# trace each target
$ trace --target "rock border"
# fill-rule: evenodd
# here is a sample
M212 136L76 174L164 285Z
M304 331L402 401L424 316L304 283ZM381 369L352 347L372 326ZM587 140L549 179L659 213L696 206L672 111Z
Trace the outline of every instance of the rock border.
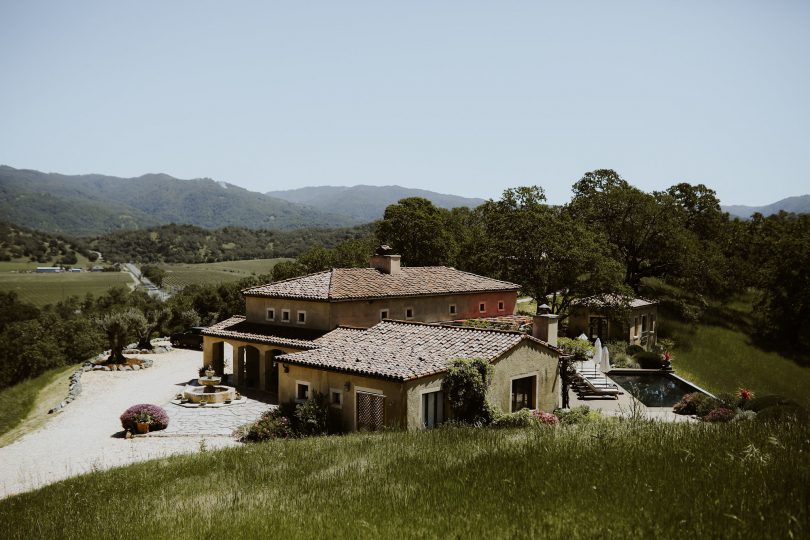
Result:
M52 414L60 411L73 401L81 394L82 390L81 378L84 372L91 371L137 371L148 368L153 366L155 360L149 359L141 359L142 365L99 365L95 361L105 361L110 352L108 351L100 354L91 361L84 362L81 367L74 371L69 377L69 385L67 397L49 410L47 414ZM123 351L125 354L153 354L169 352L173 350L171 347L161 346L157 346L152 350L144 350L129 348Z

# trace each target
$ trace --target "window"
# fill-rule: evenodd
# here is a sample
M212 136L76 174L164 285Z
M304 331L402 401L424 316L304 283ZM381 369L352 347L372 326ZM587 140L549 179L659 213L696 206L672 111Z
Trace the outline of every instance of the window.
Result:
M414 311L413 308L407 308L406 311L406 319L413 319L414 315Z
M380 320L388 319L389 317L389 311L386 309L382 310L380 310Z
M330 391L330 406L337 408L342 408L342 395L343 395L342 391L338 389L332 388Z
M275 309L273 308L267 308L266 313L266 320L270 321L274 321L275 319Z
M288 309L283 309L281 313L282 317L281 318L282 322L289 322L290 320L290 310Z
M638 337L639 333L639 318L635 316L634 322L633 333L634 337Z
M503 311L505 310L505 306L503 301L499 301L498 304L498 311Z
M296 401L306 401L309 397L310 383L308 382L296 381Z
M422 423L425 428L432 428L438 426L443 422L443 393L440 391L433 391L422 394Z
M297 322L300 324L305 324L306 322L306 311L298 311L297 314Z
M452 315L456 315L457 311L457 307L456 304L450 304L449 307L449 314Z
M511 387L511 412L515 412L524 408L535 409L535 386L536 376L531 376L513 379Z
M479 312L482 313L486 312L486 304L482 302L483 303L479 303Z
M642 333L646 333L647 329L647 316L642 314L641 319L641 329Z

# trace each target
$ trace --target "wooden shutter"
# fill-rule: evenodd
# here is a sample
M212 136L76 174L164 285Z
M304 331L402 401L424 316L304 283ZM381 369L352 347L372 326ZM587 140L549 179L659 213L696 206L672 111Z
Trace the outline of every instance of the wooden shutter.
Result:
M361 392L357 392L357 408L356 412L357 420L357 429L360 430L364 429L374 431L382 428L384 424L385 398L383 395Z

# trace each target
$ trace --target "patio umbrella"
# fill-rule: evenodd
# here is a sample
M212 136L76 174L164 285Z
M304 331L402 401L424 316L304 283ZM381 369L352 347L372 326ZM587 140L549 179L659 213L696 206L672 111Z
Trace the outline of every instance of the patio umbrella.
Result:
M602 368L603 373L607 373L611 368L609 356L609 349L605 346L602 350L602 358L603 370Z
M602 348L601 341L598 337L594 344L594 353L592 358L595 365L597 371L599 371L602 360Z

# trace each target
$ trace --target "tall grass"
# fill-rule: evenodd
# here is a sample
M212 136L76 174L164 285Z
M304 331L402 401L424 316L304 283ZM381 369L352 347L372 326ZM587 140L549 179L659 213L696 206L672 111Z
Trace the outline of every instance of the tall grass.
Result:
M444 429L410 433L363 434L266 443L192 456L176 457L71 479L41 490L0 501L0 518L9 537L119 538L262 537L286 538L335 537L536 537L561 538L602 537L712 537L807 537L810 504L810 429L805 425L772 426L753 422L722 425L695 425L605 421L583 426L513 430Z

